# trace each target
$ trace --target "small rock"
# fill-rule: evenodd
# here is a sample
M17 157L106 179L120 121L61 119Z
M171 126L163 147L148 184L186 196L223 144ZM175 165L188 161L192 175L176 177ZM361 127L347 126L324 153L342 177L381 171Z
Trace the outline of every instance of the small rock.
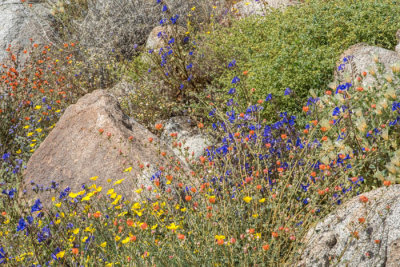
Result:
M233 5L232 12L240 17L247 17L253 15L259 15L263 16L267 12L272 9L284 8L288 6L292 6L293 5L298 4L298 1L292 0L268 0L264 1L260 0L259 1L251 0L243 0Z
M178 26L173 26L170 25L166 26L158 26L153 29L150 33L146 42L146 49L151 50L157 50L168 45L168 42L173 38L177 39L177 36L182 37L185 31L184 27ZM175 42L177 41L179 40L175 40Z
M0 62L4 61L7 57L6 49L8 45L12 45L12 51L18 56L19 62L22 64L25 59L25 57L22 51L31 46L30 38L32 38L35 43L42 44L51 40L49 38L50 34L48 24L48 22L43 20L49 12L39 1L31 1L32 9L22 4L20 0L0 0Z
M204 154L205 150L210 144L209 138L205 135L201 133L197 127L197 125L192 122L189 117L185 116L181 116L179 117L174 117L165 122L164 129L162 136L162 140L168 144L172 148L176 155L180 158L182 162L186 162L185 159L185 147L189 148L187 152L189 159L197 159ZM173 148L172 144L175 140L178 143L182 143L181 149L178 147ZM177 133L177 139L173 139L171 136L171 133Z
M396 185L386 188L380 188L364 194L369 200L365 205L359 200L359 196L355 197L346 203L337 210L330 214L313 229L308 232L304 240L305 246L302 256L297 266L347 266L351 267L366 266L399 266L400 254L400 185ZM352 235L357 230L359 238L353 238ZM365 218L365 223L361 224L358 220L360 218ZM338 216L344 218L344 220L338 220ZM326 258L332 259L327 263ZM390 209L386 208L390 205Z
M400 55L394 51L388 50L380 47L370 46L364 43L360 43L350 47L340 56L340 60L337 65L337 69L335 72L336 79L344 80L347 74L350 77L354 78L359 75L364 71L368 72L372 67L376 72L377 66L373 58L377 58L379 63L383 64L387 73L392 74L391 67L394 64L400 62ZM363 79L363 85L368 85L372 83L375 79L371 75L367 75L367 77Z
M395 51L400 54L400 30L398 30L396 34L396 38L398 43L396 47L395 46Z

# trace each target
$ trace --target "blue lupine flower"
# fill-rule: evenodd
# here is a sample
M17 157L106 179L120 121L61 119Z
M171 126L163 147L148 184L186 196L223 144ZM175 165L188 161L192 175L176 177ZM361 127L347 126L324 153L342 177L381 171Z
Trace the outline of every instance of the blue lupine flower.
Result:
M228 64L228 68L233 68L236 64L236 60L233 60Z
M13 188L14 189L8 190L5 189L1 192L4 194L8 195L10 199L11 198L12 199L17 191L17 190Z
M160 22L161 26L162 25L166 22L166 19L161 19Z
M176 24L177 21L179 17L179 15L175 15L174 17L170 17L172 18L170 19L172 23L172 24Z
M4 249L1 245L0 248L0 264L2 264L6 262L6 254Z
M39 243L44 241L51 237L51 235L50 228L46 226L44 227L43 227L41 231L38 234L38 235L37 239Z
M6 154L3 154L2 158L5 162L8 158L9 160L10 154L9 153L4 153Z
M41 203L40 199L37 199L34 204L31 208L31 212L40 211L43 207Z
M231 88L228 93L229 94L235 94L236 93L236 89L235 88Z
M230 83L235 84L239 82L240 82L240 77L239 79L236 75L232 80L233 81Z
M212 117L215 115L216 109L215 108L213 109L209 112L209 116Z
M61 249L57 247L55 251L51 254L51 257L55 260L57 260L57 256L56 256L61 250Z
M400 113L400 102L393 102L392 107L392 111L394 111L398 110Z
M284 95L287 96L291 94L292 92L293 91L289 88L286 88L284 92Z
M272 94L268 94L265 100L267 102L272 99Z
M18 223L17 230L17 232L22 231L26 228L26 223L24 219L25 218L21 218Z
M164 12L168 10L168 9L167 5L164 5L162 9L162 12Z
M340 108L339 107L335 107L333 111L332 116L336 116L340 115Z
M175 41L175 39L173 38L171 38L168 43L169 44L173 44Z
M187 69L191 69L193 66L191 62L190 64L186 66Z

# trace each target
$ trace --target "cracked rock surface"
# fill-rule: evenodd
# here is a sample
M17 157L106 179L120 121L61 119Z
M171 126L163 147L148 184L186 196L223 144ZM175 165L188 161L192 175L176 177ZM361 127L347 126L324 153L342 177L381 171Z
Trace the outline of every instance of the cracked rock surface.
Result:
M395 185L387 188L381 188L362 194L368 198L368 203L362 203L358 196L353 198L328 216L309 231L305 238L306 246L302 253L301 260L296 266L316 266L320 267L329 266L350 266L348 267L386 266L390 267L399 266L400 254L400 185ZM359 218L366 218L364 223L359 223ZM358 238L353 237L356 231L358 234Z

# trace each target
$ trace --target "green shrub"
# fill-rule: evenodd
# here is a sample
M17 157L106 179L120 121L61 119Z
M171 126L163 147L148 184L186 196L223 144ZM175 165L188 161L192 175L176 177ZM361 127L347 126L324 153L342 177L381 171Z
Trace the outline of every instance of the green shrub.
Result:
M340 54L351 45L361 42L390 49L394 48L396 42L395 33L400 27L400 1L376 1L372 0L360 1L345 0L333 1L320 1L312 0L299 6L291 7L283 11L275 11L263 17L252 17L234 22L231 28L221 28L204 37L202 41L213 44L216 56L225 64L229 61L235 59L240 63L239 68L240 72L249 71L245 86L238 90L238 94L243 96L241 105L248 106L246 95L250 88L256 88L255 95L263 100L268 93L279 96L279 100L265 109L265 113L270 115L275 110L299 111L301 107L298 103L303 103L310 89L324 90L325 86L332 80L333 70ZM226 72L214 81L214 87L222 90L224 94L230 89L231 73ZM293 89L294 96L283 96L286 87Z

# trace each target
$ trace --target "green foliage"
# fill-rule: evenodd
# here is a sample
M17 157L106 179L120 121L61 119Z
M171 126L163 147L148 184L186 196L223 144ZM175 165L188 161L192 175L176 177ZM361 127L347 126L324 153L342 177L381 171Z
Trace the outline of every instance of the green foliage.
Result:
M312 0L305 4L288 8L283 11L277 10L263 17L252 17L234 22L232 28L222 28L211 33L206 42L213 44L215 52L220 60L225 63L233 59L237 59L241 71L249 71L246 87L238 94L245 95L250 88L255 88L258 96L262 99L269 93L279 97L279 101L265 110L265 113L270 115L276 108L293 112L300 110L299 99L303 103L310 89L324 90L327 84L332 80L333 70L340 54L351 45L362 42L390 49L394 49L396 32L400 27L400 1L375 1L371 0L363 1L342 0L336 1L320 1ZM224 94L229 91L231 75L226 73L214 81L215 88L221 88ZM286 87L291 88L297 97L289 96L282 97ZM243 97L242 105L249 105Z

